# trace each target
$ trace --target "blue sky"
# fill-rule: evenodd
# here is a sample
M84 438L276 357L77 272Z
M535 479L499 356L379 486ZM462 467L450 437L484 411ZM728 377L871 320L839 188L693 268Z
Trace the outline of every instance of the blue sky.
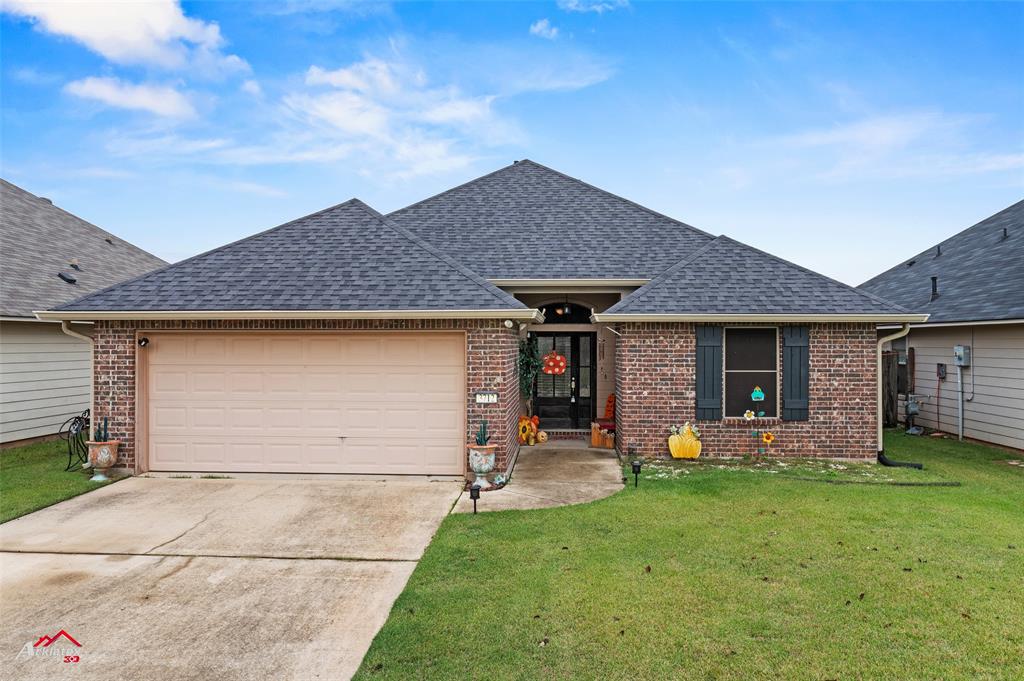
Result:
M1024 197L1024 4L642 3L623 0L564 0L542 3L360 3L313 0L199 3L69 4L4 0L2 21L2 176L171 261L191 255L357 195L384 213L520 159L529 157L711 232L724 233L854 285Z

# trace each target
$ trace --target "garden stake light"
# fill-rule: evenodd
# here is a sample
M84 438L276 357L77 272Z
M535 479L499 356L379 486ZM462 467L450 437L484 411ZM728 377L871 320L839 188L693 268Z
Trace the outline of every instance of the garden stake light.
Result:
M632 467L632 471L635 477L635 487L639 486L638 485L638 477L641 470L642 462L639 460L633 460L631 465Z
M480 487L475 485L470 487L470 497L473 502L473 513L476 514L477 512L477 501L480 496Z

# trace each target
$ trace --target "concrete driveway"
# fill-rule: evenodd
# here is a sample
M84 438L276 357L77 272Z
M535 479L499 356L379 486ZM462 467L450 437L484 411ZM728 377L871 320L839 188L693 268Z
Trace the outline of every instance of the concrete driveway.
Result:
M422 479L348 480L133 478L0 525L0 679L78 679L346 679L357 667L436 529L460 493L462 483ZM62 637L46 649L31 644L63 630L82 645L78 648ZM56 655L24 654L29 649L61 652ZM66 653L78 655L80 662L63 662Z

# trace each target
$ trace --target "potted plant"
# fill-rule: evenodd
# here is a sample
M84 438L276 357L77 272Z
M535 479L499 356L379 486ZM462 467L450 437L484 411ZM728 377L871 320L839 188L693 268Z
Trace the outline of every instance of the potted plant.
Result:
M117 462L120 440L111 440L109 436L108 419L104 417L102 426L96 425L93 440L87 442L88 450L88 460L91 467L95 472L91 479L93 481L105 481L109 479L106 474Z
M481 421L474 441L468 445L470 469L477 475L473 485L484 490L491 486L486 477L494 468L495 462L496 445L489 444L491 437L488 433L487 420Z
M690 422L686 422L683 426L675 425L670 427L671 436L668 439L670 453L673 458L697 458L701 451L702 445L700 441L700 435L699 430L691 425Z

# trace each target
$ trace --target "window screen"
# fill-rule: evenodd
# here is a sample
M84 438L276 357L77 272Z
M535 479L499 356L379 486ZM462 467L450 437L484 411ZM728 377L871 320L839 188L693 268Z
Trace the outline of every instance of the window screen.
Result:
M768 418L778 416L777 395L777 365L778 357L777 330L773 328L731 328L726 330L725 349L725 417L741 417L746 410L763 411ZM751 394L756 386L765 393L765 400L755 404L751 399Z

